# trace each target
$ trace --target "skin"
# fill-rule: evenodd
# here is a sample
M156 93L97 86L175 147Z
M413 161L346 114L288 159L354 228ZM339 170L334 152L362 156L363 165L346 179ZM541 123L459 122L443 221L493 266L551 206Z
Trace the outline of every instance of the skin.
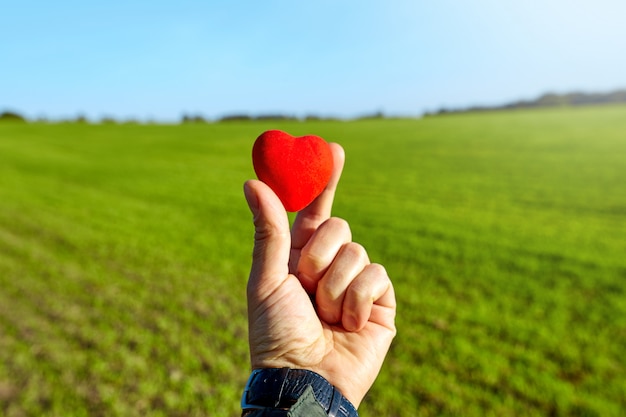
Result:
M370 262L366 250L352 239L350 228L346 221L331 216L332 204L345 159L344 151L339 144L330 144L333 155L334 171L328 186L313 203L298 213L290 231L287 214L280 201L268 186L257 180L247 181L244 186L244 193L254 219L255 235L252 266L247 288L250 354L252 369L288 367L311 370L320 374L337 387L357 408L377 377L396 331L395 324L396 304L393 286L383 266Z

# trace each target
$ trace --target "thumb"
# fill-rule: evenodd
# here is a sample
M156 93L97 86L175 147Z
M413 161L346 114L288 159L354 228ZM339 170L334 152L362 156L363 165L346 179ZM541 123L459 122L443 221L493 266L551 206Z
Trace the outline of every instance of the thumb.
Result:
M263 299L284 282L288 275L288 264L291 245L289 223L287 214L281 202L272 190L263 182L255 180L249 180L244 185L244 193L252 214L255 227L254 247L252 265L248 285L248 295L258 299Z

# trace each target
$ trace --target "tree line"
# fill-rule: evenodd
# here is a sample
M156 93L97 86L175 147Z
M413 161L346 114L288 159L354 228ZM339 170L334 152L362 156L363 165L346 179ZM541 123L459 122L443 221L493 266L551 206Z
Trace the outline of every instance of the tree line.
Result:
M523 100L492 106L474 106L463 108L449 108L443 107L433 112L425 112L423 116L432 116L459 113L532 108L567 106L598 105L607 104L626 103L626 89L621 89L603 93L572 92L563 94L553 93L545 93L532 100ZM346 120L334 117L327 117L311 114L302 117L286 114L269 114L253 115L242 113L226 115L212 120L200 114L192 114L184 113L179 120L179 124L193 124L221 122L268 121L313 121ZM116 119L107 115L96 121L92 121L82 114L78 114L75 118L53 121L55 122L80 123L117 124L137 124L142 123L153 124L157 121L140 122L134 119ZM14 111L5 111L0 114L0 121L25 122L36 122L45 123L50 121L44 118L30 120ZM376 119L391 118L380 110L355 117L351 120Z
M428 116L460 113L517 109L523 109L549 107L555 107L578 106L626 103L626 89L622 89L604 93L573 92L561 94L555 93L545 93L532 100L521 100L494 106L475 106L464 108L442 108L435 112L424 114Z
M270 121L322 121L343 120L336 117L321 116L312 114L301 117L291 115L279 114L269 114L253 115L241 113L239 114L231 114L220 117L216 119L211 119L199 114L183 114L178 123L183 124L196 124L220 122ZM52 121L42 117L32 120L25 117L14 111L5 111L0 113L0 122L4 121L28 123L28 122L45 123L75 123L79 124L83 123L96 124L154 124L158 122L152 121L142 122L135 119L115 119L114 117L106 116L96 120L90 120L85 115L80 114L73 118L56 120ZM356 117L355 119L363 119L384 118L386 117L381 111Z

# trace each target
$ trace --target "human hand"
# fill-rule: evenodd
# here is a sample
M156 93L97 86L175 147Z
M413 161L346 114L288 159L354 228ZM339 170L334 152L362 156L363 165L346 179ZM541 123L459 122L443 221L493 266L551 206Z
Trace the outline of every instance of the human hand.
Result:
M378 374L396 331L394 323L396 304L393 287L384 267L370 262L366 250L360 245L353 242L349 225L344 220L330 217L335 192L344 163L344 150L337 144L330 144L334 160L334 171L328 186L313 203L298 213L290 232L288 217L279 199L267 185L257 180L247 181L243 190L254 217L255 237L252 266L247 288L250 354L252 369L285 367L311 370L320 374L340 390L357 408Z

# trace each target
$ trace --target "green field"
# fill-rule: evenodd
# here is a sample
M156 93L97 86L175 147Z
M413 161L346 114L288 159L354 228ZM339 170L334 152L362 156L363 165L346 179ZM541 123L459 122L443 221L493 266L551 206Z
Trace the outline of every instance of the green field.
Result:
M621 416L626 408L626 106L613 106L453 115L415 120L380 120L300 122L253 122L177 125L0 124L0 416L239 416L239 396L249 373L245 305L245 288L252 246L252 219L242 194L242 182L254 176L250 156L253 140L263 131L275 127L297 135L311 133L342 144L348 157L333 213L350 221L354 238L368 249L371 259L387 266L398 296L398 334L379 378L359 409L362 416Z

